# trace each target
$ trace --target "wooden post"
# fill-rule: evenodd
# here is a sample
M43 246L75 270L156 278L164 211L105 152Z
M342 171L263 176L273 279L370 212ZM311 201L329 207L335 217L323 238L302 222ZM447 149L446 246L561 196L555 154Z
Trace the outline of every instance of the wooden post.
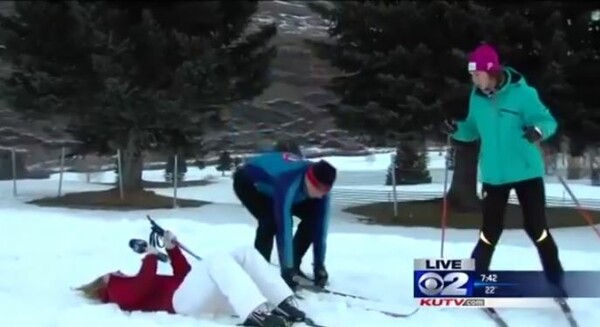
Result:
M120 200L124 202L124 197L123 180L122 161L122 156L121 151L119 148L117 151L117 163L119 188L120 196Z
M13 194L16 198L17 194L17 184L16 179L17 181L16 157L16 149L12 147L11 152L12 171L13 183Z
M62 194L62 188L64 172L64 164L65 154L65 147L61 147L60 166L59 177L58 196L60 197Z
M393 200L393 207L394 217L398 217L398 209L397 186L395 173L396 167L396 158L397 154L392 154L391 159L392 160L391 167L392 169L391 174L392 182L393 190L392 188Z
M177 197L178 177L178 156L176 153L174 157L173 177L173 208L177 208L178 207L177 202Z

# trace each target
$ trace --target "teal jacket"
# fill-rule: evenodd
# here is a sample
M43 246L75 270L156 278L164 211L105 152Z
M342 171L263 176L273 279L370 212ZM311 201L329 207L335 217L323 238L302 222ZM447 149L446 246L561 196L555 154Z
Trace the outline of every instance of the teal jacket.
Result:
M513 69L505 68L506 80L502 87L492 95L486 95L475 87L471 93L469 103L469 111L466 120L459 122L457 131L451 136L458 141L469 142L481 139L479 163L481 182L494 185L500 185L544 176L545 171L543 155L538 145L529 142L523 136L523 126L535 126L541 131L543 140L552 136L557 128L556 120L541 101L535 88L528 85L522 75Z

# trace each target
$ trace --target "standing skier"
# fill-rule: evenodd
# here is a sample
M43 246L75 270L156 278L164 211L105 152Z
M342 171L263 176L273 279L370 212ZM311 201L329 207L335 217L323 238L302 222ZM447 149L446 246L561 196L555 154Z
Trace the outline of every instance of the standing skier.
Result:
M303 277L300 267L302 258L312 243L313 247L314 281L316 286L323 287L327 284L328 274L325 268L326 241L329 221L329 193L336 178L336 169L324 160L315 163L305 160L289 152L269 152L250 159L234 175L234 191L241 202L258 221L254 246L269 262L275 236L276 238L282 277L291 288L295 289L299 283L297 277ZM301 220L292 241L293 216L298 216Z
M482 142L479 161L482 185L482 210L483 220L478 241L472 253L478 271L488 271L494 251L503 230L505 212L511 189L515 190L521 207L524 219L524 229L537 248L547 279L561 291L563 270L559 257L557 246L548 228L545 211L544 160L539 143L555 134L557 124L552 115L541 101L536 90L528 84L520 73L509 67L501 67L497 53L491 45L481 45L470 55L468 67L474 86L470 96L468 115L463 122L445 122L445 131L458 141L470 142L478 139Z

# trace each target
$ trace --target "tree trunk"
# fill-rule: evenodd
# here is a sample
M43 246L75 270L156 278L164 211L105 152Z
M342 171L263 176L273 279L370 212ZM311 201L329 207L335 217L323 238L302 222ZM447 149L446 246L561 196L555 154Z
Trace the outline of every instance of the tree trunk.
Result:
M128 192L137 192L143 190L142 176L143 168L143 159L142 152L138 145L138 136L134 131L130 132L128 142L126 148L121 150L121 162L123 171L119 173L119 178L122 178L124 192L126 197Z
M0 149L0 180L9 180L13 179L13 175L12 152L8 149ZM28 174L26 163L26 157L24 152L16 152L16 173L17 179L25 178Z
M449 202L452 209L464 211L479 210L479 199L477 195L477 178L479 150L480 142L472 142L466 143L453 140L453 144L455 156L454 169L451 183L448 195Z
M545 152L544 151L545 171L546 175L554 175L556 174L558 161L559 160L557 152L552 150L552 149L547 148Z
M567 158L567 178L568 180L572 180L581 179L583 176L583 169L584 165L583 162L582 157L569 155Z
M594 186L600 186L600 162L599 157L598 159L600 153L599 149L595 146L592 146L590 151L590 155L591 183Z

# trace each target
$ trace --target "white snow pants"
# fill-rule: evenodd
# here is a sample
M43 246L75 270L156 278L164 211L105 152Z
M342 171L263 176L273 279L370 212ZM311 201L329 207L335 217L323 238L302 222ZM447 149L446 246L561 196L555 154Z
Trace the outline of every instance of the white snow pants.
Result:
M269 264L253 247L244 247L221 255L214 255L201 261L191 262L192 268L176 291L173 297L173 306L176 313L186 315L225 312L233 310L243 321L256 309L266 303L277 305L287 298L293 295L292 291L282 279L277 269Z

